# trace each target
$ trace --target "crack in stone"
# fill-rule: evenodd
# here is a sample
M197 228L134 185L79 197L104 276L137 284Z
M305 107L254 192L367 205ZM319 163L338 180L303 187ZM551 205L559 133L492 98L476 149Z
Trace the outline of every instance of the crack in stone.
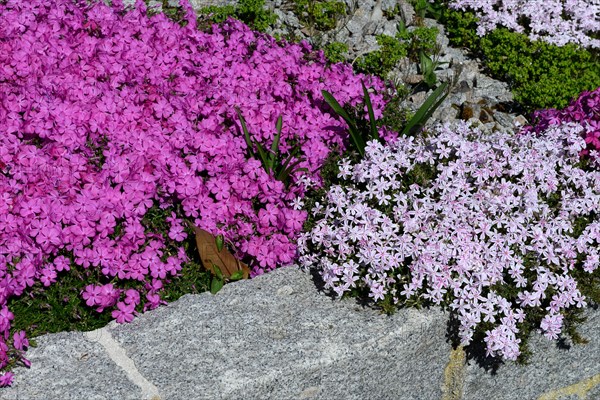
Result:
M142 398L145 400L162 400L158 388L146 379L138 370L133 360L127 356L126 351L112 336L106 328L101 328L93 331L85 332L84 335L87 339L98 343L103 346L107 354L118 366L124 370L129 380L141 388L142 392Z

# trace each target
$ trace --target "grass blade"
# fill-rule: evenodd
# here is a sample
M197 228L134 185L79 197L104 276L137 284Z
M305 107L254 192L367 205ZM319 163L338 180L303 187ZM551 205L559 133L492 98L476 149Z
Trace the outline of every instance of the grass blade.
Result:
M299 165L300 163L304 161L304 159L298 159L292 163L290 165L290 162L292 158L288 157L284 166L278 175L277 179L281 181L285 181L289 175L295 171L295 167Z
M375 120L374 112L368 91L363 81L361 81L364 96L364 100L368 111L370 126L371 139L380 140Z
M247 128L246 122L242 114L240 109L237 107L235 107L235 110L240 120L246 143L248 147L248 150L251 156L254 156L253 146L248 129Z
M288 169L288 167L294 157L298 152L300 149L296 146L291 152L281 166L277 179L281 181L284 181L289 174L294 171L290 171L286 174L283 173ZM305 160L304 158L299 158L297 163L296 164L296 165L301 162Z
M261 144L257 142L256 144L261 163L262 163L264 168L267 173L270 173L271 167L270 169L269 162L269 157L264 149Z
M271 147L271 151L273 154L277 154L278 152L279 141L282 128L282 116L279 116L276 125L277 132L274 140Z
M277 132L271 146L271 152L269 162L269 166L271 170L273 170L277 159L278 158L279 148L280 137L282 128L282 116L280 115L277 120L276 125Z
M356 149L362 157L364 154L365 143L353 120L346 112L337 101L328 91L322 90L323 97L329 106L339 115L345 120L349 127L350 137Z
M447 92L441 96L448 86L448 82L444 82L430 95L411 119L400 134L407 135L413 133L418 129L424 125L427 120L439 106L450 92Z

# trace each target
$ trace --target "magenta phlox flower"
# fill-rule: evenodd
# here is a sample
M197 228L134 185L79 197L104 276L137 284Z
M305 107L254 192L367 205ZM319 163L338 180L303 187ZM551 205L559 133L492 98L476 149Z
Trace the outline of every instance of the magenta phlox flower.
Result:
M13 346L18 350L26 350L29 346L29 342L27 338L26 339L26 335L25 331L18 331L13 334Z
M106 308L114 306L118 300L120 296L120 290L113 287L113 284L106 284L99 287L100 288L99 293L95 298L96 305L98 305L97 310L98 312L102 312Z
M0 332L1 332L5 335L7 334L8 330L10 327L10 321L14 320L14 315L11 311L10 312L6 306L3 306L0 310Z
M184 217L212 233L222 232L241 258L251 259L252 277L296 260L296 243L306 214L299 209L307 191L322 184L319 170L335 145L343 149L349 136L343 119L329 114L315 101L326 88L345 105L355 106L363 102L361 80L370 88L376 117L380 116L386 103L384 83L379 79L355 74L349 65L328 66L321 52L315 52L308 43L280 43L232 19L203 32L195 30L196 18L188 1L182 2L189 23L183 28L162 14L148 18L144 1L126 10L120 1L109 6L101 2L85 7L69 0L58 0L49 8L39 0L23 3L10 1L0 4L0 72L10 84L0 86L0 193L0 259L12 272L1 278L0 307L38 282L48 287L74 264L118 280L152 281L152 287L138 294L145 310L161 304L162 281L178 274L187 258L180 242L185 240ZM253 138L269 149L276 134L274 126L279 115L285 119L280 139L280 154L284 159L297 143L304 171L293 172L288 186L265 171L259 160L250 156L235 108L243 111ZM116 286L90 284L80 293L87 305L101 311L115 307L122 295ZM169 223L168 232L149 232L144 224L149 210L157 205L178 212ZM127 323L134 314L126 300L115 311L116 318ZM176 246L177 256L164 257L166 246Z
M53 259L54 267L58 272L65 271L69 271L70 269L70 263L69 259L64 256L58 256L54 260Z
M111 315L119 323L131 322L133 320L135 312L135 305L133 302L129 304L122 302L117 302L117 310L112 311Z
M101 303L102 289L100 286L94 285L87 285L81 294L83 299L86 300L86 304L91 307Z
M0 376L0 387L6 387L11 385L13 381L14 377L14 373L10 372L5 372L1 375Z
M35 283L36 272L36 268L31 259L24 259L15 265L15 270L13 274L17 282L25 287L32 287Z
M42 283L46 288L56 281L57 275L56 270L54 269L52 264L50 264L42 269L39 278Z
M278 208L269 204L268 204L265 209L261 209L258 214L259 222L265 227L270 227L268 226L277 227L279 224L279 218L280 212Z
M167 304L163 299L162 301L160 297L157 293L153 292L147 292L146 297L147 301L144 306L144 311L149 310L156 309L159 305L163 304Z
M140 302L140 294L137 290L133 289L128 289L125 293L125 300L124 300L126 304L131 304L138 305Z
M523 129L523 133L529 133L534 132L538 134L544 131L553 125L559 125L570 122L577 122L584 127L582 134L587 145L581 152L581 156L590 156L592 151L597 153L600 149L600 142L598 138L598 133L600 125L600 88L590 91L585 91L579 95L579 97L571 102L568 106L561 110L554 109L540 110L533 113L533 118L534 124ZM599 161L597 157L592 159Z

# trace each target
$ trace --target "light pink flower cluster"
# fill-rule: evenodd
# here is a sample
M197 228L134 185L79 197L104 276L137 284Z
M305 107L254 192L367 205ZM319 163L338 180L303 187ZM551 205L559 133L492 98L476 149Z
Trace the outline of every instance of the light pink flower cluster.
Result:
M483 35L500 25L516 32L528 34L532 40L542 40L560 46L570 43L578 44L584 47L595 48L600 48L600 39L593 36L600 33L600 2L595 0L458 0L449 0L450 8L473 11L479 19L477 34Z
M318 170L335 144L343 148L348 136L345 123L328 111L320 91L331 91L342 104L362 104L361 78L376 92L370 96L378 117L384 105L382 81L354 74L349 65L326 66L322 52L314 52L306 42L292 45L252 31L238 21L230 20L206 33L195 30L195 14L187 1L183 2L190 21L184 29L161 14L148 18L144 3L138 0L134 9L126 9L119 0L108 6L101 2L74 1L8 0L0 3L0 310L0 369L6 365L12 313L5 307L10 297L19 296L38 282L47 287L56 281L59 273L75 265L99 270L109 279L144 281L145 292L120 289L118 284L88 285L82 294L88 305L102 311L108 308L119 322L131 321L139 304L145 309L158 307L163 281L177 274L187 257L182 247L175 254L165 253L165 238L157 232L147 232L141 221L149 208L181 205L184 215L171 214L168 238L181 242L185 237L183 217L214 234L223 234L238 250L237 256L251 262L253 276L291 262L296 253L295 241L307 214L298 207L307 188L321 183ZM239 106L255 139L270 149L278 116L283 116L280 150L284 157L297 145L307 172L293 174L289 188L265 172L259 161L249 157L235 108Z
M395 303L414 297L449 305L459 316L461 341L470 344L476 327L483 322L493 322L497 327L487 332L487 353L513 360L519 355L519 325L530 308L540 308L547 313L540 326L547 338L556 338L562 327L561 311L572 306L583 307L586 302L570 272L577 267L591 273L599 267L600 221L597 211L600 203L600 171L587 172L577 167L580 151L585 148L581 125L570 124L550 127L542 136L498 133L485 135L463 123L453 126L448 125L433 127L426 137L402 137L389 147L370 141L364 160L353 166L346 160L340 163L340 176L346 183L330 187L325 204L318 204L313 211L318 218L314 228L300 237L301 266L318 268L326 286L340 295L356 287L366 288L375 302L387 299ZM509 285L519 290L518 298L509 301L492 288L496 285ZM575 222L583 217L590 221L579 235L573 235Z

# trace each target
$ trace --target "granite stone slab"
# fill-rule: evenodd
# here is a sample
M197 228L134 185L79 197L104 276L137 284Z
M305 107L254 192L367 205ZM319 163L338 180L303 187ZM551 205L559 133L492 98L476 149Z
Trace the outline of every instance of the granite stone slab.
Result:
M217 294L186 295L174 304L143 316L128 325L110 326L109 331L134 361L141 373L158 387L165 399L201 398L212 399L292 399L297 398L338 399L437 399L441 397L444 370L450 347L445 338L447 316L439 311L406 310L389 317L375 310L358 306L355 300L334 301L317 290L308 273L291 266L251 280L228 285Z
M113 400L117 399L130 400L139 400L141 392L139 387L130 381L122 369L117 367L107 354L102 346L87 339L79 332L65 332L61 333L44 335L36 339L38 347L29 349L26 356L32 363L30 368L18 368L14 371L15 377L12 387L0 388L0 400Z
M546 395L546 400L555 399L567 399L570 395L560 396L555 392L562 388L579 384L583 381L595 378L597 382L590 387L595 391L579 390L588 400L600 400L600 340L600 310L587 310L588 321L581 325L578 330L584 337L590 340L589 344L581 345L573 345L567 342L560 346L560 342L548 340L538 333L533 334L530 343L533 352L528 365L522 366L512 362L508 362L488 371L480 364L472 360L466 365L465 391L464 400L494 399L499 400L511 400L515 399L524 400L545 399L541 396Z
M436 309L403 309L390 317L358 304L355 299L334 300L319 290L319 283L310 273L294 267L287 267L253 279L227 285L217 294L186 295L176 302L144 314L129 324L120 325L113 322L100 330L84 333L75 332L46 335L37 339L39 346L27 352L33 367L16 369L13 387L0 390L0 399L16 400L103 399L185 400L190 399L308 399L488 400L518 399L555 400L578 399L596 400L600 398L600 310L587 310L588 321L580 327L580 333L591 341L586 345L560 346L536 334L530 339L532 354L529 365L523 366L510 362L496 365L450 345L452 328L447 314Z

